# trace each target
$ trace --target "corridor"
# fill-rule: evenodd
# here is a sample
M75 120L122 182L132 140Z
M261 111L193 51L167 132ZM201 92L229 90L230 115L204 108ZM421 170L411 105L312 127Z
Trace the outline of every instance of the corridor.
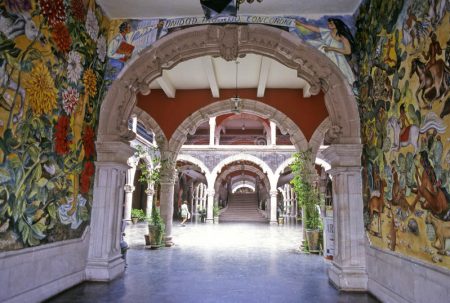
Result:
M49 300L48 302L165 302L178 303L199 302L203 303L216 302L276 302L280 303L291 302L379 302L369 294L349 293L340 293L329 284L326 272L327 265L322 256L302 254L298 249L302 236L301 228L293 223L283 225L224 223L216 225L190 223L185 227L174 226L173 232L175 247L156 250L148 250L144 248L145 224L132 225L127 230L127 240L131 247L127 255L127 269L123 276L109 283L101 283L85 282Z

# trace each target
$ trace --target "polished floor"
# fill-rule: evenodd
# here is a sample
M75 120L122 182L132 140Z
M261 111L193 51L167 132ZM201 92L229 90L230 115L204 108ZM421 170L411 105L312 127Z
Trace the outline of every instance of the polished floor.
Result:
M147 227L143 224L131 226L127 229L127 240L131 247L127 254L127 269L123 276L109 283L83 283L49 300L49 302L151 302L172 303L247 302L275 302L279 303L292 302L356 302L360 303L379 302L369 294L351 293L340 293L329 284L326 273L327 263L321 256L303 254L298 250L302 235L301 228L295 224L280 226L270 226L266 224L225 224L211 225L189 223L186 227L174 226L173 233L176 246L157 250L144 249L144 236Z

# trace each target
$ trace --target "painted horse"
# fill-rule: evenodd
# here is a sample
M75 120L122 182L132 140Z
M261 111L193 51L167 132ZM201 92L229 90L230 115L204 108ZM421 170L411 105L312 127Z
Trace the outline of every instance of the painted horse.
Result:
M450 68L446 66L444 61L440 59L438 60L432 65L427 69L425 62L421 62L419 58L415 58L412 62L410 76L411 79L415 72L419 78L420 84L416 91L415 95L418 102L422 101L425 105L428 101L429 103L426 107L431 108L431 101L437 100L446 95L448 91L448 87L446 82L446 78L449 73L450 75Z
M443 190L442 190L434 172L433 168L429 162L427 153L424 150L421 154L421 158L420 161L423 167L423 171L420 177L416 173L416 179L418 186L417 191L417 195L413 204L414 206L422 197L425 201L420 204L423 209L429 210L435 215L445 215L445 213L448 209L447 200L446 196Z

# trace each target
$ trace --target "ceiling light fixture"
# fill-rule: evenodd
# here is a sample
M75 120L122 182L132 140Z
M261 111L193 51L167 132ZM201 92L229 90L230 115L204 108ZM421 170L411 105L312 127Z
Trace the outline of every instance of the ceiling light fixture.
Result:
M250 4L251 4L255 1L253 0L236 0L236 9L239 10L240 5L246 2ZM257 0L258 3L260 3L264 0Z
M236 60L235 62L236 66L235 85L235 96L231 98L231 100L233 103L233 107L231 111L234 113L238 114L241 112L242 106L242 101L238 94L238 67L239 61Z

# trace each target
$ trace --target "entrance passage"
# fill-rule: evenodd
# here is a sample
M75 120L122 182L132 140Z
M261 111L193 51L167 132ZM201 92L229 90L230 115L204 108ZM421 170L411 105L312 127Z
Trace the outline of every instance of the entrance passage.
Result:
M369 303L378 301L368 294L352 293L340 293L329 284L326 272L327 265L322 256L302 254L298 249L302 236L302 231L299 225L280 226L263 224L239 223L215 224L201 224L189 223L184 227L174 226L173 233L177 241L171 249L148 250L144 248L145 224L132 225L126 230L128 240L131 247L127 255L127 268L123 276L107 284L85 282L53 298L48 302L152 302L191 303L228 302L232 303L307 302L348 302Z

